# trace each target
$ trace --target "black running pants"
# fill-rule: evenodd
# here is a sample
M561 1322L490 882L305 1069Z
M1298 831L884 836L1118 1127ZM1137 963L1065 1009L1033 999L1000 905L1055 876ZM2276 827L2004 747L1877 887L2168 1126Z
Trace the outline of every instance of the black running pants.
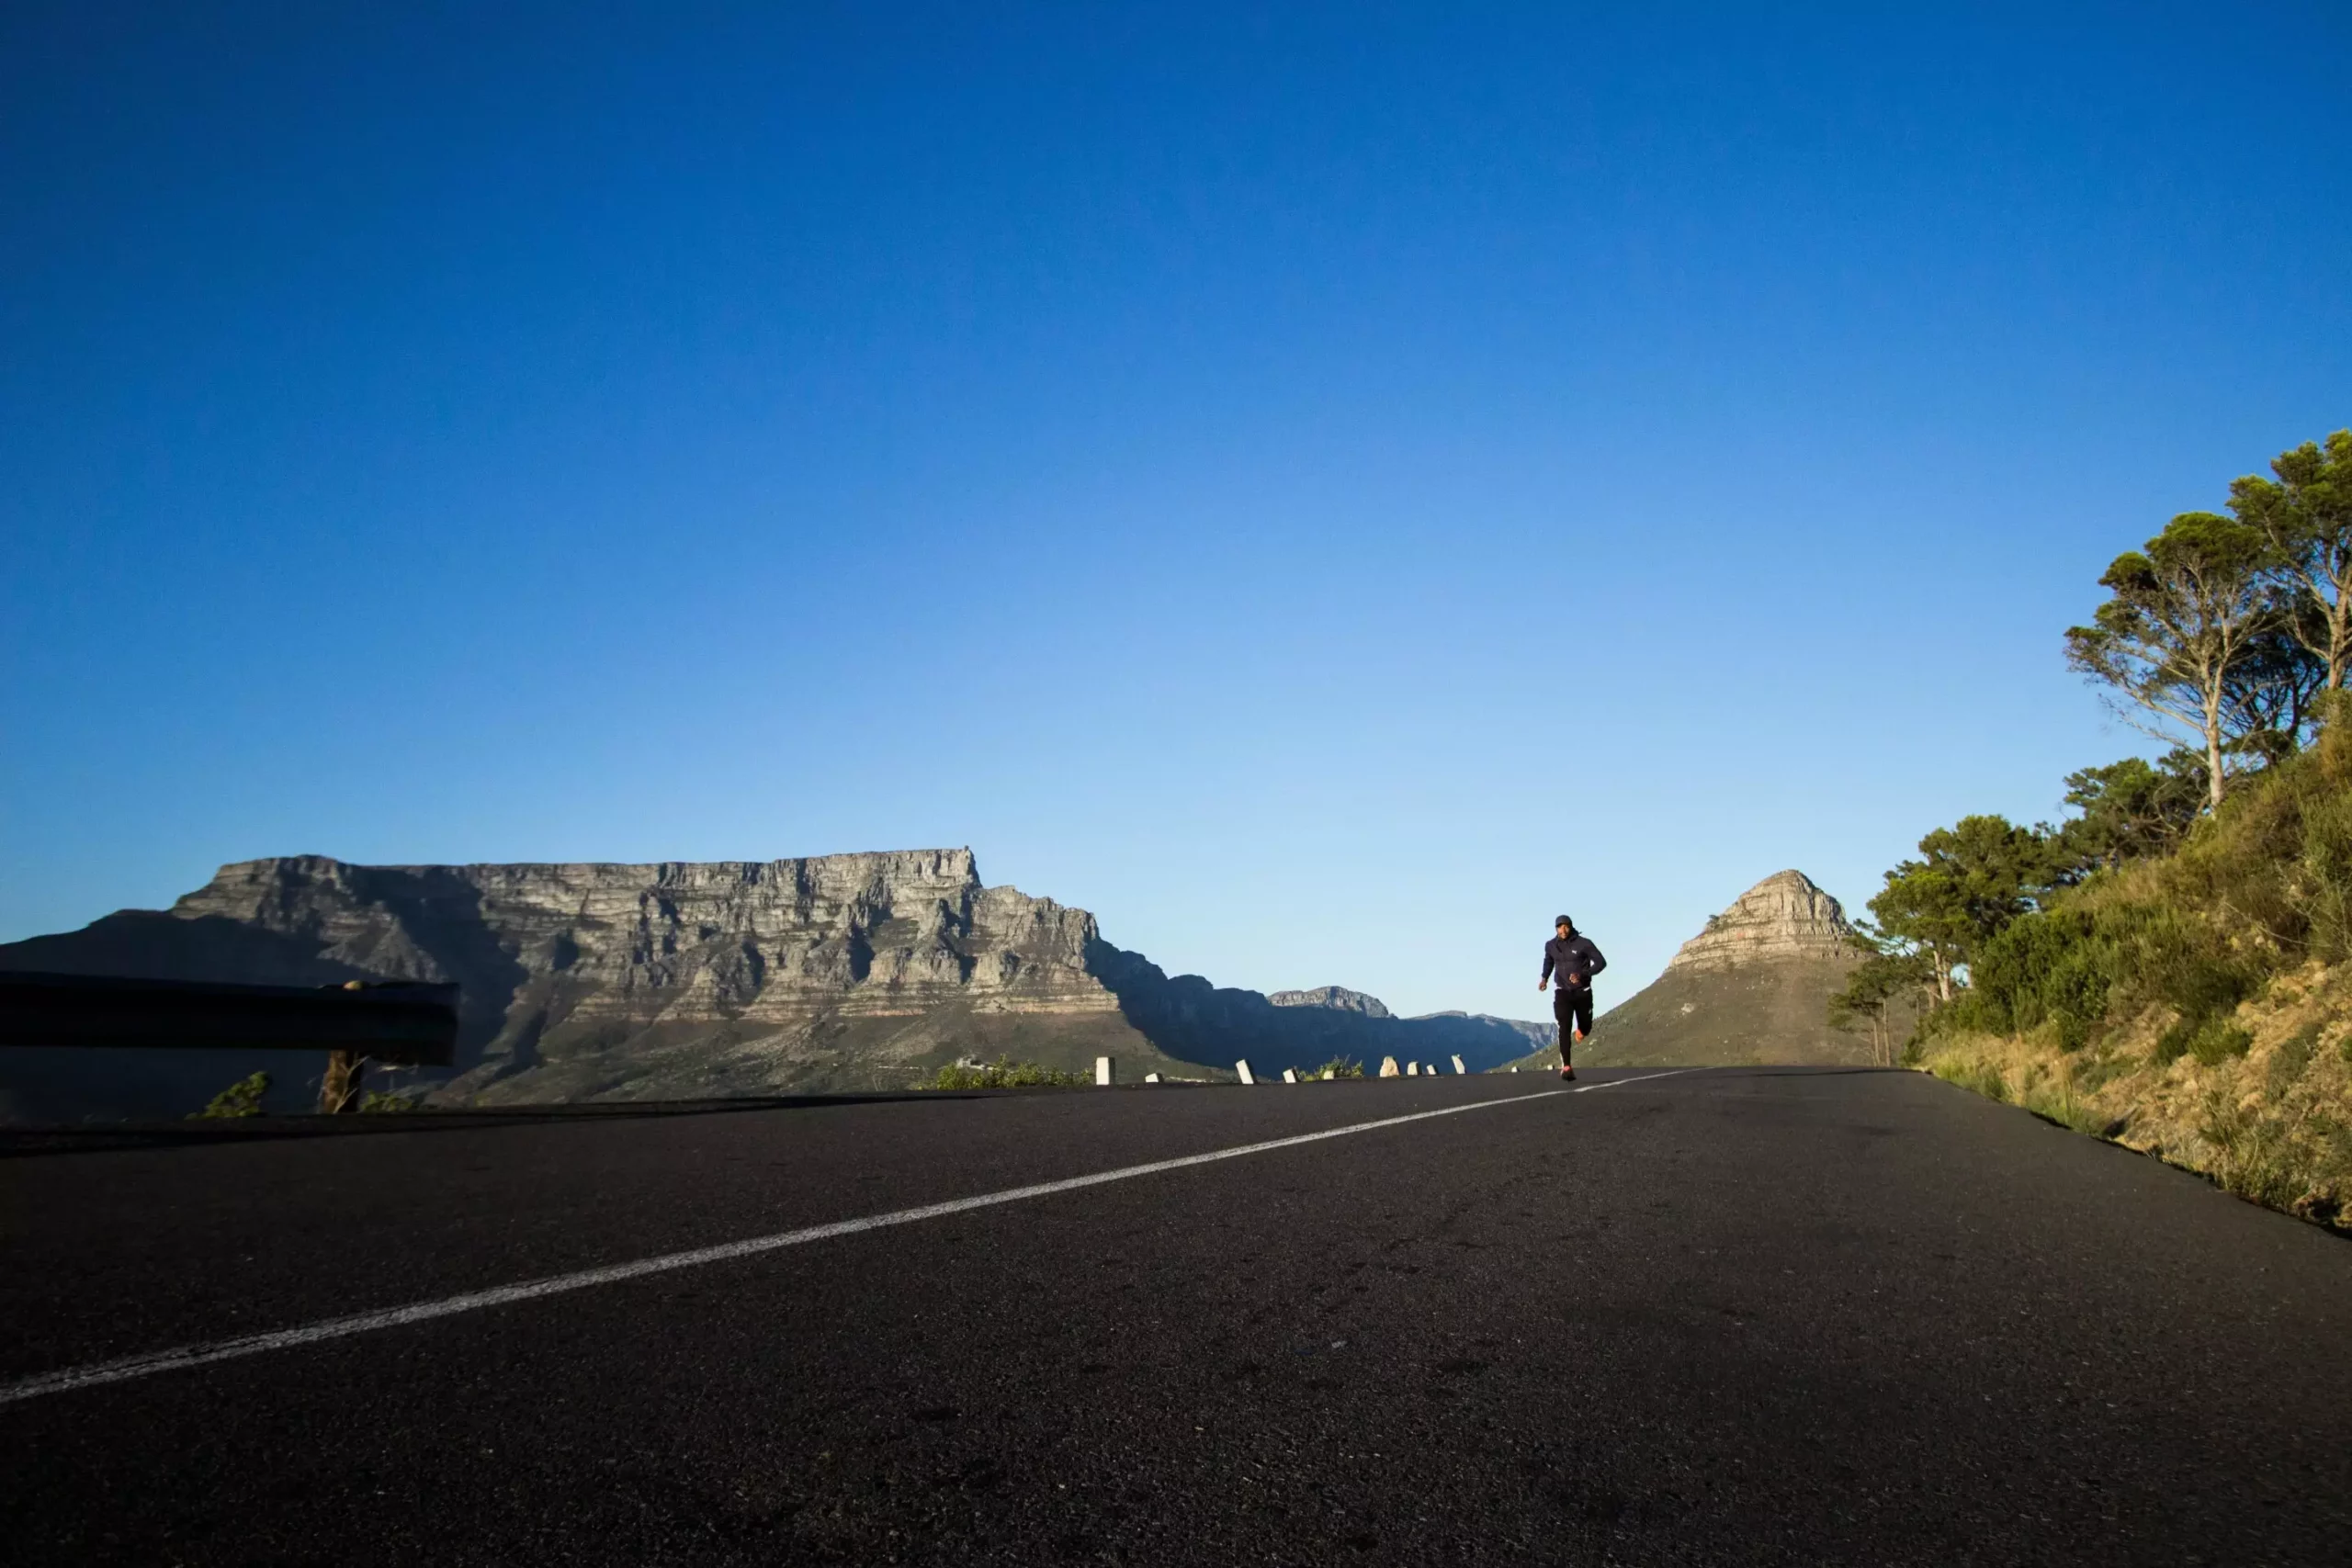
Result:
M1571 1031L1588 1035L1592 1028L1593 998L1591 989L1560 986L1555 990L1555 1012L1558 1029L1558 1046L1564 1066L1570 1062Z

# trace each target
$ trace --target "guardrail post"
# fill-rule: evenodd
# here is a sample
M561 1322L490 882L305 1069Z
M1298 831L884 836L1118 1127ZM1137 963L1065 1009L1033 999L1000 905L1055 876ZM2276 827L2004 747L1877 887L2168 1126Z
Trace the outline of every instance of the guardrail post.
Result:
M1115 1083L1115 1065L1113 1057L1105 1055L1095 1058L1095 1084L1099 1087L1113 1087Z
M1452 1056L1453 1065L1456 1075L1467 1075L1467 1070L1463 1057L1458 1054Z
M1295 1084L1300 1081L1295 1069L1285 1068L1282 1076L1283 1083L1290 1084Z
M1383 1078L1393 1078L1400 1076L1398 1065L1396 1058L1392 1055L1384 1057L1378 1076Z
M1143 1081L1147 1084L1159 1084L1162 1080L1161 1075L1155 1071L1147 1074Z
M1236 1068L1240 1083L1246 1086L1255 1084L1256 1080L1248 1063L1245 1059L1236 1062Z

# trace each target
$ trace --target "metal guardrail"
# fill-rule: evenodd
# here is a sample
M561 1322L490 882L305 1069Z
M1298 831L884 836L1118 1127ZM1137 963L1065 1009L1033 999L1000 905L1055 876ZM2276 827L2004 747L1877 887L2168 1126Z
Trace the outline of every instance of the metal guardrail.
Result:
M447 1066L454 1064L458 1026L457 985L406 982L371 982L320 988L17 972L0 974L0 1046L123 1047L191 1049L325 1050L396 1065Z

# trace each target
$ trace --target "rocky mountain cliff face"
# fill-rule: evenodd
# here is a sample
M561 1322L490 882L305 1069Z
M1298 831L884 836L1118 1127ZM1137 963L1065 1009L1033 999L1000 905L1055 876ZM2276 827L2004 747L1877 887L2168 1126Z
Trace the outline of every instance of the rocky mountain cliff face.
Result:
M1489 1066L1519 1052L1517 1036L1485 1021L1394 1021L1375 999L1331 987L1317 1006L1278 1006L1265 996L1176 976L1102 940L1091 914L981 882L969 850L929 850L767 862L369 867L311 855L232 863L167 912L123 911L76 932L0 947L0 968L316 985L363 976L456 981L464 999L458 1069L420 1076L439 1102L493 1103L902 1088L955 1058L1007 1054L1072 1069L1113 1054L1126 1072L1197 1076L1244 1056L1264 1069L1401 1052ZM17 1051L0 1058L0 1110L23 1119L183 1112L243 1072L270 1070L288 1109L304 1101L316 1063L267 1054Z
M1838 902L1799 871L1780 872L1751 887L1681 947L1656 983L1602 1014L1577 1060L1597 1066L1661 1066L1868 1063L1871 1043L1860 1033L1833 1028L1826 1021L1827 998L1844 984L1860 956L1848 942L1852 931ZM1526 1066L1557 1060L1540 1052Z
M1278 991L1268 994L1268 1001L1276 1007L1317 1007L1358 1013L1375 1018L1387 1018L1394 1015L1378 998L1337 986Z
M1795 869L1774 874L1745 893L1725 910L1709 919L1702 932L1685 942L1668 966L1668 972L1700 973L1734 971L1747 965L1788 960L1844 958L1852 931L1838 902Z

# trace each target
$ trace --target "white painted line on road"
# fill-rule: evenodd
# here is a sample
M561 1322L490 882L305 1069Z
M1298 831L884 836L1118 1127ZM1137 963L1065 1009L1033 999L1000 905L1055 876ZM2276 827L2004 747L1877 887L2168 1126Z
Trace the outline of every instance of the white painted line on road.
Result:
M679 1269L741 1258L774 1250L1446 1116L1566 1094L1584 1093L1696 1070L1685 1068L1437 1109L960 1199L635 1260L385 1310L333 1318L287 1329L193 1345L46 1373L0 1386L0 1404L326 1341Z

